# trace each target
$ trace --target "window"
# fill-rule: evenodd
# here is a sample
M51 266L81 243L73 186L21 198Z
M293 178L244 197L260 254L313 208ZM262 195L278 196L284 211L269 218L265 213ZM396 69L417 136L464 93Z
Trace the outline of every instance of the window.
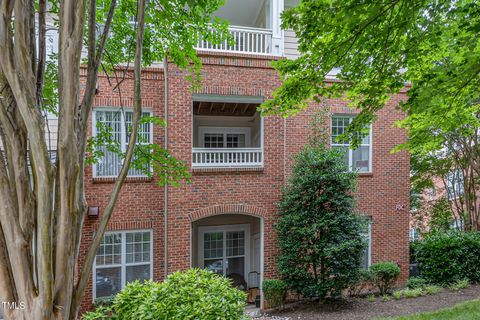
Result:
M457 198L463 195L464 194L463 173L459 170L455 170L450 172L449 172L446 177L446 185L447 199L450 200Z
M250 141L250 128L234 127L227 127L223 128L219 127L199 127L199 133L201 146L205 148L242 148L249 147Z
M452 220L449 225L450 229L454 230L463 231L464 231L464 223L463 219L459 219L455 218L457 219Z
M409 228L409 238L410 242L413 242L419 240L419 234L418 229L414 228Z
M144 280L151 279L152 275L152 235L151 231L128 231L120 232L106 233L97 251L94 266L94 298L107 297L113 296L117 293L124 287L126 283L138 280Z
M371 222L372 221L368 220L368 224L366 230L364 230L363 235L366 241L366 245L364 248L361 253L360 262L360 268L363 269L368 269L371 263Z
M133 111L109 110L95 110L94 113L93 134L96 135L99 124L110 130L112 140L118 143L122 152L125 152L128 145L130 131L128 129L132 123ZM98 148L105 154L94 167L94 176L103 177L116 177L120 171L123 162L121 157L113 151L109 150L107 145ZM146 144L152 142L152 127L150 123L139 124L138 144ZM130 176L145 176L144 172L142 170L131 168L128 174ZM149 116L151 112L143 112L142 116Z
M350 145L347 143L341 143L337 141L337 137L344 134L346 128L352 121L353 117L349 116L332 116L331 143L332 148L340 150L345 156L344 161L346 166L351 170L362 172L371 172L371 125L369 130L369 134L363 138L358 148L354 150L350 149Z

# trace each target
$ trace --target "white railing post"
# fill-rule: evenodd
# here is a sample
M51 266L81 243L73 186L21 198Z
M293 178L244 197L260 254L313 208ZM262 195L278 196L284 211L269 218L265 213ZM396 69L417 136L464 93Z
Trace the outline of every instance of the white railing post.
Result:
M263 167L263 148L192 148L192 167Z

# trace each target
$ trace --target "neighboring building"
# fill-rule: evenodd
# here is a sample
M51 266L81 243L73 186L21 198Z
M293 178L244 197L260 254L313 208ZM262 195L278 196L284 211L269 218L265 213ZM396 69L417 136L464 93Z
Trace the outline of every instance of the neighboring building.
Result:
M464 195L464 186L462 173L458 170L452 170L443 177L435 177L432 179L433 187L425 190L422 194L418 195L419 199L420 208L411 208L410 231L410 241L418 240L421 236L421 233L430 231L431 215L434 205L445 199L447 202L448 207L452 209L451 221L449 223L450 229L464 230L464 222L458 213L454 202Z
M187 164L192 174L191 183L178 187L159 187L155 181L132 169L123 188L103 242L100 246L82 308L90 308L94 299L115 294L130 280L144 279L162 280L168 273L193 267L208 268L218 273L243 279L248 288L259 287L264 279L278 277L274 263L278 252L274 227L277 217L277 203L289 175L293 157L308 141L312 116L318 105L287 119L277 116L261 117L257 111L258 104L271 97L273 91L281 84L278 74L270 65L273 60L298 57L297 44L294 32L280 29L280 14L284 8L297 4L287 0L231 0L218 11L218 15L229 20L236 44L213 46L201 40L198 51L203 63L201 87L193 93L184 73L171 63L143 70L143 111L168 120L167 128L143 126L141 132L143 138L161 145ZM342 133L355 114L341 98L326 101L333 115L325 126L331 127L332 147L345 150L345 161L351 170L359 170L357 198L359 211L371 220L367 234L369 244L362 259L362 268L379 261L393 261L401 267L401 282L407 280L409 264L409 155L405 152L390 154L392 148L406 141L406 132L393 125L405 115L395 106L407 97L402 93L393 97L384 109L378 112L378 119L371 127L370 134L357 150L350 150L348 144L337 144L334 138ZM125 124L129 122L133 105L133 79L129 76L120 86L121 94L111 86L106 76L100 73L90 131L94 135L98 121L110 126L116 139L125 147L126 143ZM85 186L88 207L98 207L101 216L121 165L119 157L106 151L106 155L99 164L86 168ZM85 219L80 256L81 263L98 224L99 217L89 216Z

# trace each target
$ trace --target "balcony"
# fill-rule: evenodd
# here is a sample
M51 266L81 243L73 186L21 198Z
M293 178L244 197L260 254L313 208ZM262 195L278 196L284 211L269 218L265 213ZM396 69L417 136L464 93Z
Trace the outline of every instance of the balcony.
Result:
M227 43L227 39L222 43L215 45L201 38L196 46L198 50L227 52L264 55L274 55L281 56L283 53L283 39L282 32L280 28L280 14L283 9L283 4L284 0L229 0L214 13L214 17L220 18L229 22L230 26L229 30L233 43Z
M227 40L219 44L212 44L205 40L201 39L200 40L197 46L197 50L208 50L228 52L243 53L267 54L272 54L272 31L267 29L233 26L229 28L234 44L228 44Z
M193 148L192 151L193 158L192 167L222 167L226 168L231 167L263 167L263 152L262 148L225 148L221 149L205 148Z
M263 168L263 121L259 114L256 110L261 99L260 97L213 96L208 95L195 95L193 105L193 137L192 160L192 168Z

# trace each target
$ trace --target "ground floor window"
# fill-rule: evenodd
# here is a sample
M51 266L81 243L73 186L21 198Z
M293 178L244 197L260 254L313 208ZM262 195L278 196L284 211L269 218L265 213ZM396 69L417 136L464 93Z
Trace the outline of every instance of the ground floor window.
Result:
M368 224L365 231L364 230L363 235L366 240L366 244L363 250L362 251L360 259L360 268L363 269L368 269L371 263L371 244L372 240L371 233L371 221L368 221Z
M117 293L124 287L126 283L138 280L146 280L152 278L152 230L145 230L143 231L132 231L112 232L106 233L97 251L96 258L94 264L93 283L93 288L94 298L107 297L113 296Z

